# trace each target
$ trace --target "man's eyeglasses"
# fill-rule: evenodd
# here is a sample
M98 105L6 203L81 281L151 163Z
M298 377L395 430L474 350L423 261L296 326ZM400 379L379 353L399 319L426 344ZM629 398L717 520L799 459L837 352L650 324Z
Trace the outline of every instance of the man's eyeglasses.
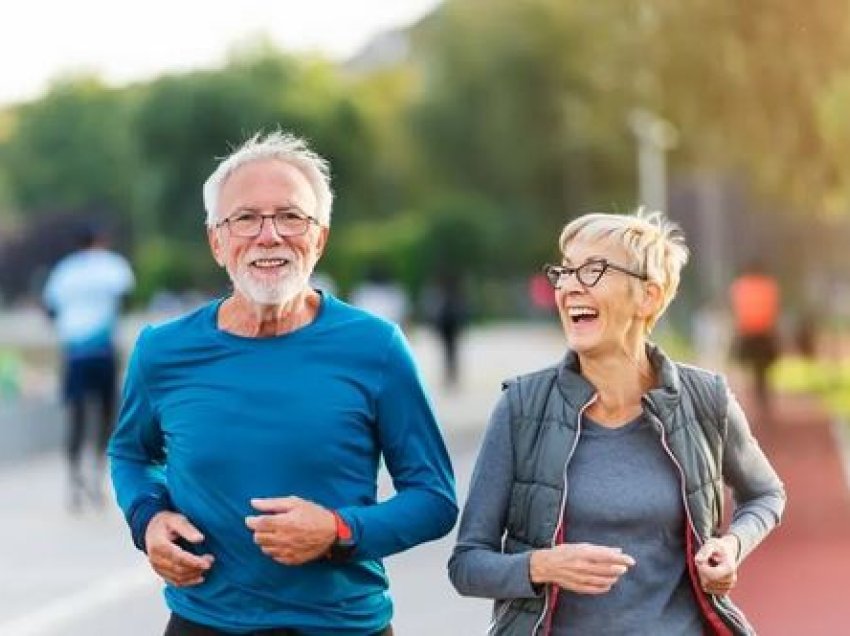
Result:
M580 284L586 287L594 287L609 269L615 270L641 280L648 280L647 276L624 267L610 263L604 259L589 261L577 267L572 267L548 264L543 266L543 271L553 288L559 289L570 275L575 275Z
M216 229L227 223L231 235L243 238L254 238L261 233L264 222L267 218L271 220L278 235L284 237L299 236L305 234L311 224L320 225L316 219L299 211L291 210L281 210L270 214L263 214L256 212L239 212L215 224Z

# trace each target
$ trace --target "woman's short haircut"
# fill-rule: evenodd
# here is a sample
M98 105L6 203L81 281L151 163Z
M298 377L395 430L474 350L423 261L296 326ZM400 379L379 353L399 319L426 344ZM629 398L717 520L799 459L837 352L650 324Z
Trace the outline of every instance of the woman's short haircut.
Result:
M269 159L277 159L298 169L310 183L317 200L316 216L320 224L327 227L330 223L333 194L330 184L329 162L312 150L304 139L281 131L276 131L264 136L260 133L256 133L228 156L223 159L203 186L203 196L206 213L206 225L211 228L219 219L218 202L221 188L228 178L239 168L249 163Z
M645 275L647 279L658 284L662 291L662 302L657 312L648 319L645 332L649 333L675 296L680 280L681 270L688 260L689 251L679 225L671 221L660 211L647 211L640 207L633 215L594 213L584 215L573 220L564 227L559 238L560 251L564 254L571 243L577 240L589 242L609 242L623 247L629 253L631 261L628 266Z

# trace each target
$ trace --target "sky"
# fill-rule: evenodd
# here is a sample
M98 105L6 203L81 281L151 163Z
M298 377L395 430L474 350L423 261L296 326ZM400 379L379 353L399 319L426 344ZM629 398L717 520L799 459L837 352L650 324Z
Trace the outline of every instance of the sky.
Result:
M164 72L213 67L223 62L228 50L236 44L265 34L282 50L294 52L315 52L341 61L355 53L376 34L384 30L409 24L430 11L440 0L242 0L218 3L207 0L151 0L128 2L113 0L23 0L19 2L2 2L0 14L0 104L34 99L44 93L52 77L75 71L94 72L113 85L154 77Z

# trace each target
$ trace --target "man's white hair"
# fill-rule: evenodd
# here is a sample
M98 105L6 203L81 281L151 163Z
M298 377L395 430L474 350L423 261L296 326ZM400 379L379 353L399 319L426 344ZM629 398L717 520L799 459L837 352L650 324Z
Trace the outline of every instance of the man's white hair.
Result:
M333 194L330 185L330 172L328 162L312 150L304 139L281 131L276 131L264 136L260 133L256 133L228 156L224 158L203 185L203 198L206 211L206 225L211 228L219 219L218 202L221 188L228 178L239 168L249 163L269 159L277 159L298 169L310 183L317 200L316 218L325 228L330 225Z
M660 286L662 292L662 302L658 312L647 320L646 333L650 331L674 297L678 288L681 270L688 260L689 251L679 225L671 221L660 211L647 211L640 207L633 215L594 213L584 215L575 219L565 226L560 236L559 247L564 255L568 246L575 240L591 242L609 242L625 248L632 262L627 264Z

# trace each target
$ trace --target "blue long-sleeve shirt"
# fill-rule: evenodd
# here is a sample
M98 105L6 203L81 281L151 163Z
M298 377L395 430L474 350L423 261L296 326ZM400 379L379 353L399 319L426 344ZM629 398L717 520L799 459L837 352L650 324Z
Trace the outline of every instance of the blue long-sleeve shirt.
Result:
M215 323L220 300L175 321L142 331L130 361L118 423L109 447L112 477L119 502L139 546L152 513L169 506L187 516L206 538L193 552L214 554L216 560L203 585L165 588L168 607L189 620L236 632L269 627L288 627L321 634L362 634L377 631L389 622L393 610L381 558L446 534L455 522L457 510L451 464L426 391L399 328L325 294L315 321L297 331L272 338L246 338L221 331ZM320 560L300 566L284 566L260 552L243 520L256 513L249 499L295 495L338 511L352 528L357 547L351 561L341 564ZM397 494L378 504L376 480L381 455L392 478Z

